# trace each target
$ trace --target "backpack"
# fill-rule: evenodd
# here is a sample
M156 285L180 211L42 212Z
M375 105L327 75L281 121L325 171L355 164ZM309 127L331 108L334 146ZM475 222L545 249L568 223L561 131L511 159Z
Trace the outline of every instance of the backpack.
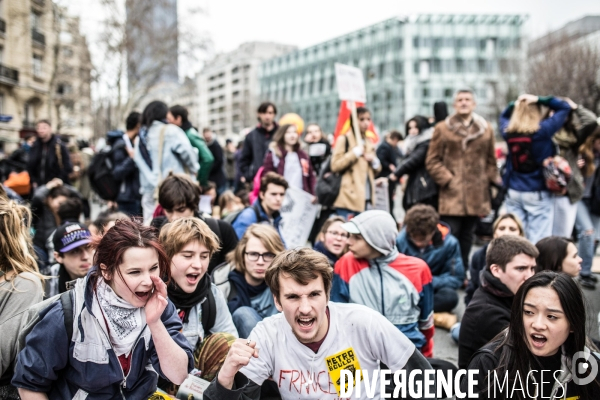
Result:
M216 303L214 295L212 292L212 289L209 289L208 294L205 301L201 303L202 321L202 325L206 335L208 335L209 331L214 327L216 319Z
M241 210L235 211L225 216L222 220L232 225L240 214L245 210L248 208L252 208L255 212L257 222L255 223L259 223L263 221L263 218L261 218L260 211L257 206L253 204L254 205L252 205Z
M18 356L25 346L26 339L27 335L31 332L40 319L40 313L54 303L58 301L62 303L64 314L64 325L69 339L73 334L73 306L72 289L61 294L54 296L43 301L32 305L28 308L18 313L8 317L8 319L0 321L0 324L5 322L13 318L20 318L20 330L17 338L14 340L17 350L15 354ZM0 386L9 385L16 362L16 357L11 363L0 379Z
M88 171L89 180L92 188L103 200L114 201L118 195L121 182L115 179L113 175L114 163L112 159L114 152L118 149L122 148L126 145L123 143L115 147L113 147L108 145L103 148L92 158Z
M507 135L507 140L506 140L509 152L509 159L507 162L511 162L512 170L516 172L525 174L534 172L539 170L541 166L535 159L533 155L532 142L532 135L528 134L512 133Z
M330 155L322 166L318 178L315 191L319 204L326 207L332 207L339 194L339 192L341 185L342 176L350 167L340 172L335 173L331 171L331 159L333 155ZM348 152L349 145L347 137L345 140L345 152Z

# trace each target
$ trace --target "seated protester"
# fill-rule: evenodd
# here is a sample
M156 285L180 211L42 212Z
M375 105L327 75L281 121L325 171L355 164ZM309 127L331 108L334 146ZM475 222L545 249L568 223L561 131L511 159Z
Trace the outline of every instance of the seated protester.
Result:
M55 264L49 268L48 274L50 278L46 280L45 293L45 297L48 298L67 291L67 283L74 280L85 277L91 268L92 258L92 251L90 244L92 240L92 236L86 225L76 222L67 222L58 228L54 234L53 243Z
M344 218L334 215L327 219L323 225L320 231L313 249L325 255L328 259L331 266L333 267L340 257L346 253L348 245L348 240L349 234L341 227L345 222Z
M539 255L536 260L537 271L549 270L559 272L563 272L574 278L578 278L580 275L582 260L578 253L577 247L571 239L555 236L551 236L540 240L535 245L539 252ZM579 281L582 287L586 287L580 280Z
M79 221L83 208L83 204L81 200L77 198L69 198L59 206L57 213L60 226L67 222L75 222ZM48 265L52 265L55 261L54 256L54 237L56 230L54 230L47 239L45 248L48 255Z
M101 212L100 212L94 221L89 227L91 232L93 236L101 236L105 234L108 229L112 228L115 224L117 220L122 219L130 220L130 217L128 215L114 208L110 208Z
M38 265L35 258L30 231L31 214L28 208L17 203L0 194L0 333L0 398L10 400L19 398L16 388L10 384L13 375L14 363L17 353L17 339L21 330L21 313L36 303L42 301L44 277L39 273Z
M212 277L213 282L222 290L228 302L228 306L240 337L247 338L250 333L257 323L278 312L271 293L265 282L265 273L275 256L285 250L283 243L275 230L270 226L254 224L249 227L235 249L227 255L228 262L217 267L214 271Z
M56 178L43 185L38 187L34 193L31 203L32 219L32 225L35 231L33 242L44 263L48 262L48 255L45 251L46 241L52 232L57 228L60 223L57 214L59 206L68 199L75 196L80 197L75 188L64 184L60 179Z
M421 370L415 376L415 386L424 384L422 377L431 366L410 341L387 320L377 312L361 305L330 302L329 294L332 283L332 270L325 256L311 249L301 248L280 253L267 269L266 280L273 294L277 308L281 313L266 319L253 330L248 339L239 339L234 342L217 377L204 392L204 400L258 400L261 395L261 385L271 377L277 386L282 399L314 399L331 400L340 398L339 383L340 370L350 367L334 361L335 357L349 361L369 372L379 370L381 361L393 372L404 370L407 376L414 370ZM376 384L373 389L373 396L368 396L365 387L365 378L356 383L352 399L381 398L381 384ZM421 386L428 390L433 390L428 386ZM360 389L361 396L355 396Z
M432 276L427 264L420 259L399 253L395 245L395 240L398 234L396 222L389 213L378 210L372 210L361 213L341 227L350 233L349 244L349 252L339 259L334 268L335 274L331 297L332 301L348 303L350 302L362 304L379 312L383 315L413 342L417 348L427 357L433 357L433 338L435 329L433 325L433 299Z
M72 292L73 310L73 336L67 338L62 301L56 301L40 313L40 319L27 336L24 349L18 354L12 384L18 388L21 399L48 398L54 399L75 398L97 399L118 398L145 399L155 392L158 376L180 385L193 367L192 350L181 331L182 325L174 306L167 296L167 287L160 277L170 278L170 270L167 258L156 237L154 229L129 220L120 220L103 236L95 239L95 266L85 278L77 280Z
M588 365L598 365L600 361L596 352L592 353L586 345L590 341L585 332L586 317L584 296L576 283L568 275L551 271L543 271L528 279L518 290L513 301L508 328L495 337L492 341L474 354L468 366L468 370L478 370L478 384L473 392L481 399L497 398L580 399L600 399L600 377L591 375L595 370ZM467 379L461 381L461 390L467 389ZM494 372L500 381L494 386ZM502 378L506 384L501 390ZM585 355L577 357L577 353Z
M432 285L434 293L434 322L436 326L448 329L457 321L456 315L450 313L458 303L458 295L456 291L463 286L465 278L459 243L457 239L451 234L449 226L440 220L439 215L431 205L417 204L410 209L406 214L404 221L405 228L401 231L396 240L396 245L400 253L422 259L426 262L433 276Z
M208 268L209 275L214 268L224 262L226 254L234 250L238 242L238 239L235 232L230 224L224 221L207 217L200 213L198 209L200 200L201 190L197 183L193 182L187 175L170 173L160 184L158 194L158 199L159 205L163 208L165 216L160 216L153 219L150 225L160 230L165 223L184 217L196 217L206 223L219 239L219 247L211 257Z
M250 225L257 223L262 224L268 224L274 227L280 234L279 227L281 220L281 216L279 212L284 200L286 191L288 187L288 183L282 176L273 172L269 172L262 176L259 194L259 198L255 200L251 207L245 209L233 220L232 225L238 238L241 238Z
M469 270L470 278L465 291L465 305L469 304L476 289L480 287L480 275L486 266L486 254L489 244L487 242L483 247L472 254ZM516 215L508 213L498 217L494 222L492 228L494 238L506 235L511 235L525 237L523 225Z
M219 214L220 219L224 219L228 215L237 211L243 210L244 206L241 199L234 194L231 190L227 190L219 196L218 204L219 210L220 216Z
M539 254L535 246L525 239L517 236L503 236L492 240L489 246L486 256L486 268L481 275L481 287L476 290L472 300L465 311L460 325L458 365L460 369L467 368L469 361L474 353L491 340L507 326L510 320L510 314L514 296L521 284L535 274L536 258Z
M202 372L201 377L209 381L213 379L225 359L229 346L238 336L223 294L210 280L207 270L211 255L219 249L219 239L202 220L193 217L178 219L165 225L161 231L159 239L170 262L171 280L167 287L168 296L175 306L184 326L182 332L194 350L194 367Z

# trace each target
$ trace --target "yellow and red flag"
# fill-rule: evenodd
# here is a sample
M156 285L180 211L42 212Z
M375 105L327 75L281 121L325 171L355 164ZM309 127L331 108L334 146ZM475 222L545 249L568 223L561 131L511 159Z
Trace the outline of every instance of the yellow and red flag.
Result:
M334 133L334 138L333 142L334 144L339 136L344 134L350 130L350 123L352 111L351 104L350 106L349 101L343 100L341 102L339 114ZM372 120L366 133L366 137L369 138L376 145L379 141L379 137ZM361 102L355 102L357 108L365 105Z

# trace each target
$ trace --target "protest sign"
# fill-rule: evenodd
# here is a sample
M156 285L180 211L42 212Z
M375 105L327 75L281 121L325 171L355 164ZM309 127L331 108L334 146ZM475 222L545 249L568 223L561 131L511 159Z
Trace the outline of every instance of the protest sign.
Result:
M280 211L282 218L280 228L285 244L288 249L294 248L300 246L305 246L320 206L311 203L313 196L299 188L291 187L287 189L285 198Z
M378 179L375 186L375 191L373 209L381 210L383 211L390 212L389 196L388 191L388 186L389 184L387 178Z
M338 90L338 94L341 101L348 101L350 106L352 122L357 143L362 143L361 136L358 127L358 121L356 109L356 102L364 104L366 101L366 92L362 70L358 68L338 63L335 64L336 79Z
M340 100L349 100L362 103L366 103L366 90L362 70L358 68L338 63L335 63L336 82L337 82L338 93Z

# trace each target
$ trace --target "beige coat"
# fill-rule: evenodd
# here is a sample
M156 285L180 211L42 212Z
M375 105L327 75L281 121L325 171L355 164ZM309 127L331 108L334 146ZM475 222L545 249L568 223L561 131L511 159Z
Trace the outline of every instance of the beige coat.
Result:
M426 159L426 167L429 173L439 186L439 215L458 216L483 216L488 214L491 208L490 199L490 182L496 182L498 178L498 173L495 155L495 145L493 132L488 122L482 117L473 112L473 122L469 127L465 127L459 117L455 114L438 123L435 128Z
M381 168L374 170L369 162L362 156L358 159L352 149L357 145L355 135L351 131L346 134L339 137L332 152L331 165L332 172L338 172L345 171L342 177L340 191L338 196L334 204L334 208L343 208L358 212L365 212L366 194L366 187L367 175L371 184L371 200L374 200L375 186L375 175ZM365 146L365 154L371 154L376 157L374 144L369 140L364 140ZM346 140L348 140L348 150L346 153Z

